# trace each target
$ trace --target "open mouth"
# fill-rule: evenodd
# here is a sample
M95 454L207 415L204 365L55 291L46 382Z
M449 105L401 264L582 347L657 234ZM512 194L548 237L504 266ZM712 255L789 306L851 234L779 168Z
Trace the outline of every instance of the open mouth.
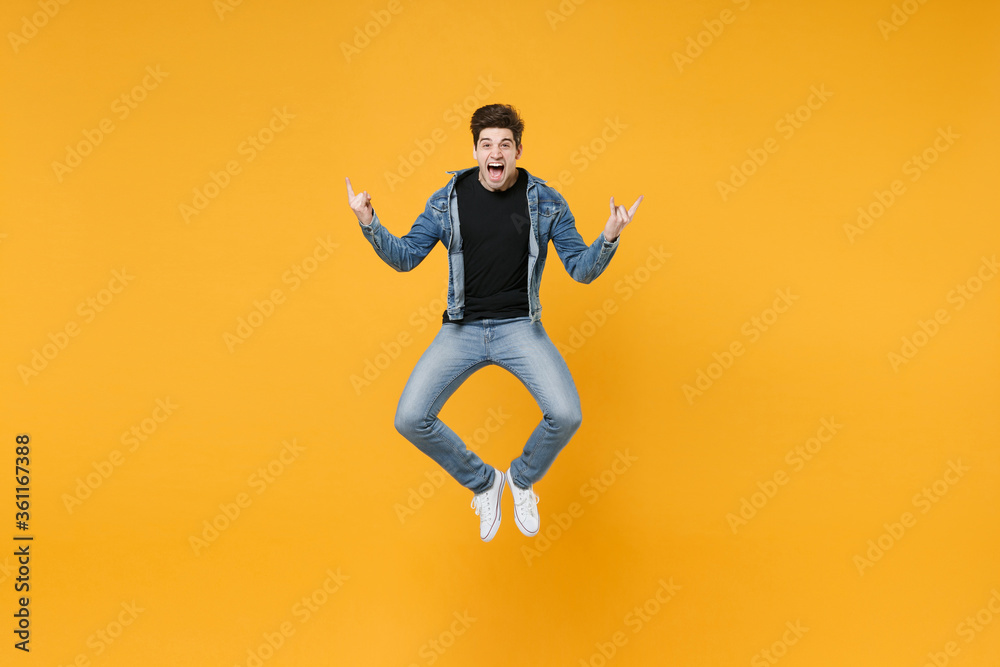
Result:
M504 164L497 162L490 162L487 166L490 181L497 182L502 180L504 172Z

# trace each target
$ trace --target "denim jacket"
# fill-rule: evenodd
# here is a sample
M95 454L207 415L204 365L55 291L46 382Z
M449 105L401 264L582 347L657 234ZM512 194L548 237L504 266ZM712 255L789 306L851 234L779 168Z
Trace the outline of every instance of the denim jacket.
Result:
M532 322L540 321L541 309L539 295L541 279L550 238L570 277L582 283L590 283L604 271L617 249L619 240L607 242L602 231L592 245L585 244L575 225L575 220L564 197L554 189L524 170L528 179L527 196L530 221L528 264L528 288L529 314ZM465 279L463 249L458 212L458 198L454 185L459 177L478 166L449 172L452 176L448 184L432 194L409 232L400 239L386 229L373 208L373 219L369 225L358 224L380 258L398 271L408 271L416 267L440 239L448 253L449 281L446 312L450 321L464 318L465 294Z

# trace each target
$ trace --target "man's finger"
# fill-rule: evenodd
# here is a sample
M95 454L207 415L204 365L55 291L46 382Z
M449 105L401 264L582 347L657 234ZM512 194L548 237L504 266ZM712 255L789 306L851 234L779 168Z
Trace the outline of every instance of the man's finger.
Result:
M615 197L611 196L610 201L610 210L613 216L616 211L616 207L614 202L614 198Z
M640 195L639 197L629 210L628 213L628 217L630 220L633 216L637 208L641 202L644 196Z
M354 198L355 196L349 177L345 177L346 181L347 192L349 200L349 204Z

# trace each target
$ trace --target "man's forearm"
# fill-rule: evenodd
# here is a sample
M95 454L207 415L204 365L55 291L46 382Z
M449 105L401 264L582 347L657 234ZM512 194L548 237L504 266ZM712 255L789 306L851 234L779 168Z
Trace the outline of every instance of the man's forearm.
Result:
M420 264L438 240L437 236L433 234L424 221L423 216L419 218L408 234L401 238L394 235L382 225L381 221L373 209L372 221L367 226L359 221L359 225L365 237L369 241L379 257L394 269L401 272L410 270Z

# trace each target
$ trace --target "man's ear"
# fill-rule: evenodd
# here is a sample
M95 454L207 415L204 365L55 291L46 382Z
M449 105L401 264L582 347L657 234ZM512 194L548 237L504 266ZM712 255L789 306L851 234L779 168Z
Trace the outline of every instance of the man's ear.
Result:
M518 147L517 151L515 155L515 159L520 159L521 156L523 151L523 144L519 144Z

